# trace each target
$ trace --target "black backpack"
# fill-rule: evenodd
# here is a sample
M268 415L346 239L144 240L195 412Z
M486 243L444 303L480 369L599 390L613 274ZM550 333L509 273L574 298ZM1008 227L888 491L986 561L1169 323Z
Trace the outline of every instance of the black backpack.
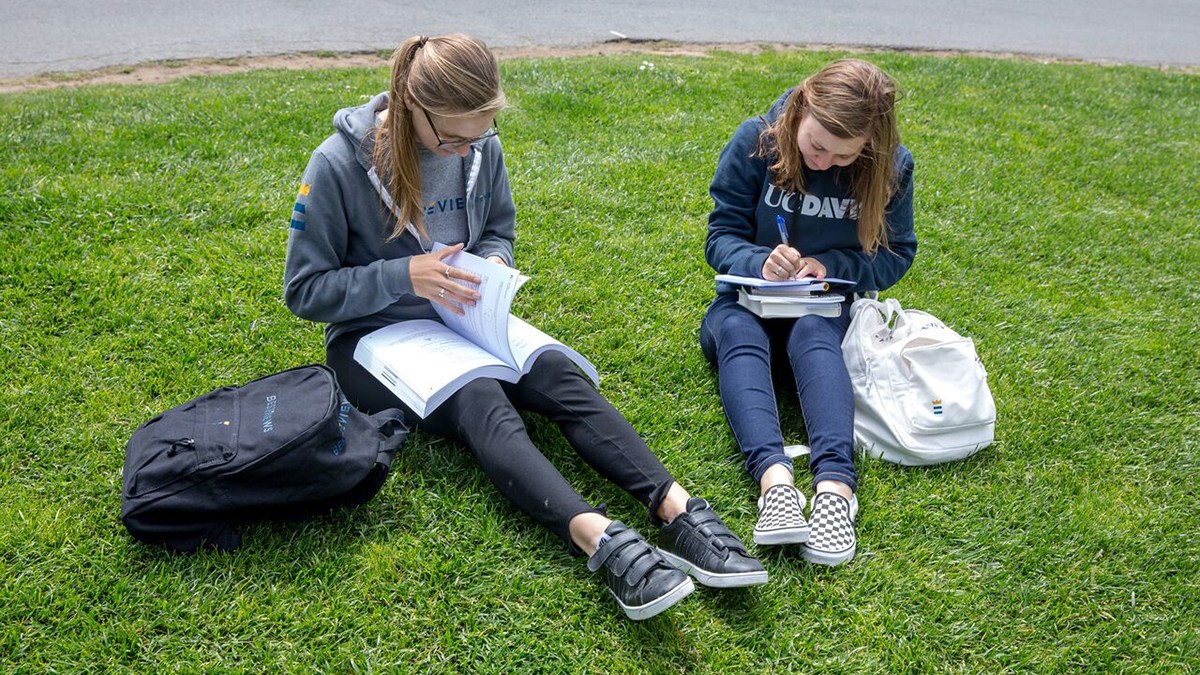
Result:
M224 387L169 410L140 425L127 444L121 517L130 534L144 542L162 544L175 551L192 552L204 546L231 552L242 543L234 525L266 519L303 519L340 507L365 503L377 493L386 478L392 457L409 434L398 409L388 409L370 417L352 407L342 394L332 370L322 365L310 365L263 377L239 387Z

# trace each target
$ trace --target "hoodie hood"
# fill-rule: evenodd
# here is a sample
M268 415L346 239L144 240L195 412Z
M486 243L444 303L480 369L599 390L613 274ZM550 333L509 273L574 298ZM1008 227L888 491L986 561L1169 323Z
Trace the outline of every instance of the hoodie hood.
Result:
M771 124L782 115L788 99L795 88L793 87L784 92L771 106L766 115L766 120Z
M335 130L348 141L355 150L355 158L368 175L369 180L387 207L399 217L398 212L391 196L388 192L383 179L374 167L373 156L375 144L375 131L378 125L378 114L388 108L389 95L386 91L376 95L366 104L341 109L335 113L333 123ZM467 177L466 190L470 193L474 188L480 169L482 155L478 148L472 146L470 151L463 160ZM410 231L420 239L415 230L410 226ZM494 139L488 143L497 143Z
M355 149L356 158L364 169L369 171L372 166L372 157L374 149L374 139L378 113L388 108L389 96L386 91L375 96L367 104L341 109L334 114L333 125L337 132L347 138Z

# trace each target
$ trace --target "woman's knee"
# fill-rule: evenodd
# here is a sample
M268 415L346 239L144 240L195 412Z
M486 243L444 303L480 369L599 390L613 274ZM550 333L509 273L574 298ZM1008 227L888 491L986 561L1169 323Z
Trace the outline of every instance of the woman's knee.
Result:
M523 426L519 414L512 405L498 381L488 378L470 381L443 403L445 410L437 409L435 413L444 426L449 426L459 438L471 445L488 437L507 433L510 426Z
M837 324L824 317L813 315L798 317L790 329L788 336L789 350L800 348L827 347L834 346L840 351L841 342L844 336L844 331L840 330Z
M538 356L529 373L522 378L522 384L530 386L539 391L544 391L562 383L569 378L582 379L582 375L572 360L565 355L556 351L548 351Z
M475 410L482 410L498 405L502 402L507 403L500 383L496 380L488 378L481 378L470 381L459 389L448 401L455 401L459 406Z
M726 311L717 316L712 317L711 330L718 352L722 348L735 345L758 345L766 348L769 344L769 337L762 323L755 317L747 312Z

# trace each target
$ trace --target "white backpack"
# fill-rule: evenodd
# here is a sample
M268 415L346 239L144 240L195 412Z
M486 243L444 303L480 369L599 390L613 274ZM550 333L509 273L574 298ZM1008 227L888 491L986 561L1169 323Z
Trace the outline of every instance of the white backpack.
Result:
M963 337L927 312L903 309L897 300L858 299L851 306L851 323L841 347L853 387L855 411L854 429L856 442L873 456L902 465L929 465L966 458L994 441L995 407L983 367L971 339Z

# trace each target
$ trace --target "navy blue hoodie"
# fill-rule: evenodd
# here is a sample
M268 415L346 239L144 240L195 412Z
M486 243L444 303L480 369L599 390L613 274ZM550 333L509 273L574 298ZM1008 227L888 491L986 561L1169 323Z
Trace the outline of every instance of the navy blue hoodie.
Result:
M854 281L854 292L883 290L897 283L910 267L918 247L913 227L913 158L904 145L898 148L895 157L900 186L887 205L885 213L890 250L880 248L874 255L863 251L857 236L856 203L850 196L849 168L835 167L818 172L803 167L807 195L781 191L768 168L774 159L752 156L758 146L758 138L767 125L781 114L790 89L771 107L766 120L757 116L742 123L722 152L709 192L714 201L706 242L706 260L717 272L760 278L763 266L771 251L782 242L775 219L781 215L788 228L788 242L804 255L815 258L826 267L827 276ZM718 284L717 292L730 293L735 289L727 284Z

